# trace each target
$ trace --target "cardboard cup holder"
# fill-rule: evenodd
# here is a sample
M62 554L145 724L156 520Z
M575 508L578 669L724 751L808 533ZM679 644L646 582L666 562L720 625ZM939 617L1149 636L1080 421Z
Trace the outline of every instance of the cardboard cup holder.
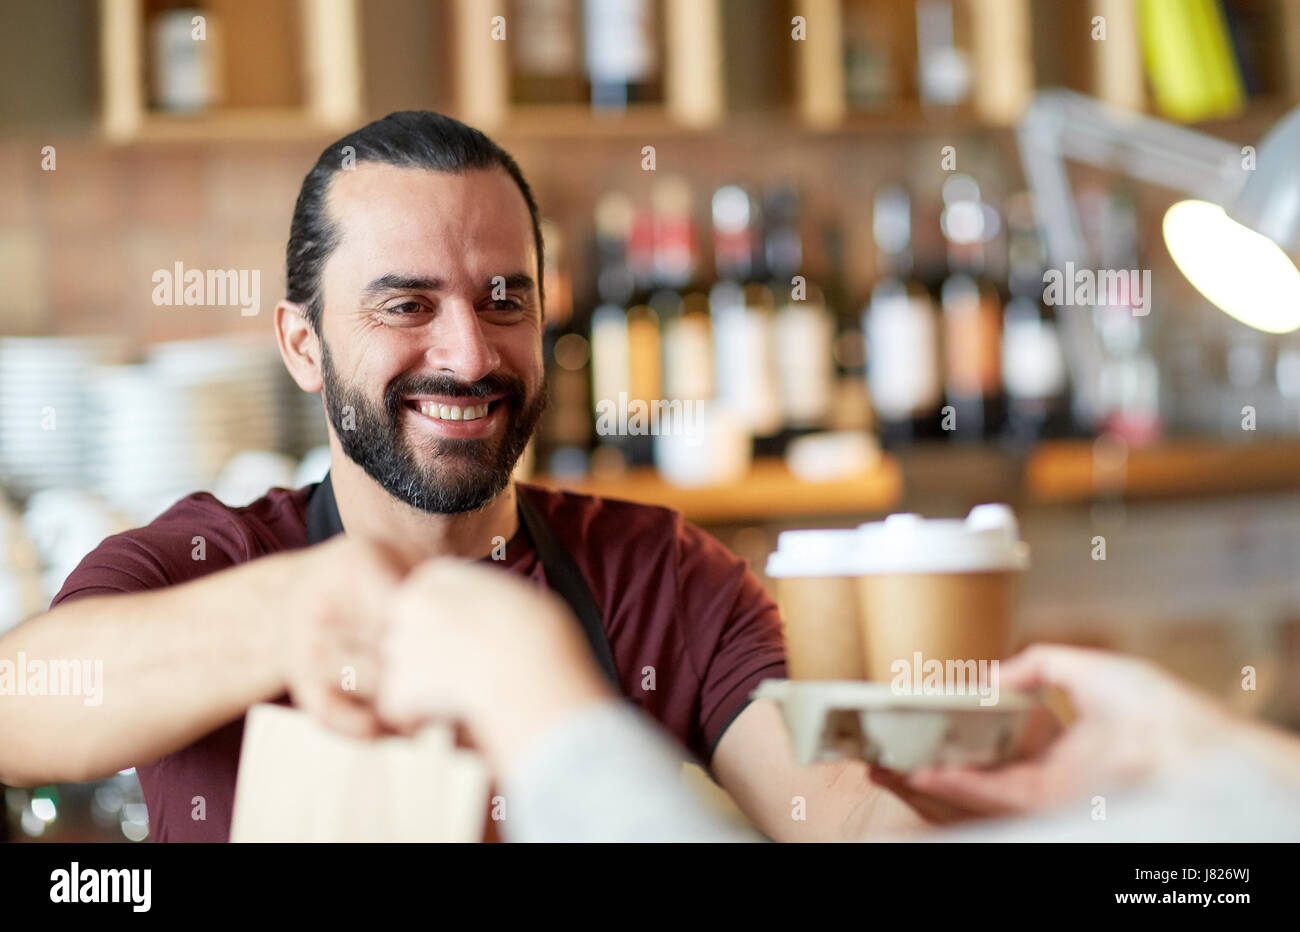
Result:
M908 695L895 693L887 682L774 679L762 682L752 696L772 700L780 707L798 766L807 766L817 761L856 758L902 772L932 765L994 766L1012 759L1029 716L1038 701L1034 695L1002 689L993 705L979 695Z

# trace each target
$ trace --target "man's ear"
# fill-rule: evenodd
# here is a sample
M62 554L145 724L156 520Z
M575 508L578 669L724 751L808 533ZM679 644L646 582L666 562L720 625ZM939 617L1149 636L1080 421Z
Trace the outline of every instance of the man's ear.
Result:
M320 340L308 321L305 309L297 303L282 300L277 303L275 310L275 320L278 345L283 360L291 376L303 391L313 393L321 391L323 383L322 377Z

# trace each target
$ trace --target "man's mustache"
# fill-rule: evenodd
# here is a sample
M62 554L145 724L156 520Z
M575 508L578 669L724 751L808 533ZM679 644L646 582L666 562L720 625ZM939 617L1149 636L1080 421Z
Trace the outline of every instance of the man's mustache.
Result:
M448 376L428 375L399 377L389 384L385 397L389 410L395 412L400 409L403 397L410 395L444 395L481 398L496 395L505 396L502 400L512 407L519 407L526 396L522 380L491 374L475 382L469 383Z

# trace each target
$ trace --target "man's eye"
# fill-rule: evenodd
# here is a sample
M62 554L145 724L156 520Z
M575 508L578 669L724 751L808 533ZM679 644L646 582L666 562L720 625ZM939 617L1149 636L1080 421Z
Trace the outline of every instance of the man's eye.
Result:
M513 299L503 299L491 301L489 309L497 311L516 311L522 309L522 305Z
M423 312L425 309L424 305L419 302L413 301L409 301L386 307L385 311L391 313L402 315L414 314Z

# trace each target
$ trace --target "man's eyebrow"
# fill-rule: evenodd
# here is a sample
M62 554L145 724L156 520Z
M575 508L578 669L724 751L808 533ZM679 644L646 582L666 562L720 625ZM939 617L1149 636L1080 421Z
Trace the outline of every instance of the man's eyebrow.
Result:
M369 282L361 292L362 301L368 301L394 291L436 291L441 289L444 283L441 279L398 273L388 273Z
M504 287L508 290L531 290L535 283L533 278L526 273L517 272L506 276L494 276L486 282L485 288L490 289L496 287L499 278L504 281Z

